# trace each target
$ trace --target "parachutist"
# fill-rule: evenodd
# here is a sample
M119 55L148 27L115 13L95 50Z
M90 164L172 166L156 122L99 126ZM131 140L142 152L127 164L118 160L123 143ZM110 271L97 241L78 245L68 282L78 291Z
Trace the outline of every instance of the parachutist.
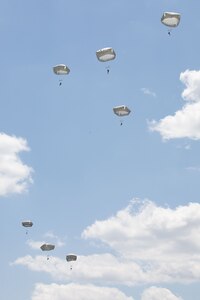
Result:
M44 244L39 248L43 251L49 251L54 250L55 246L56 245L50 244ZM46 259L49 260L49 255L47 255Z
M107 69L107 74L109 74L109 71L111 70Z
M123 105L119 106L117 106L113 108L113 111L117 116L122 117L127 116L129 115L131 111L127 106ZM122 126L124 121L124 119L123 117L120 121L120 126Z
M26 236L28 233L28 228L33 226L33 222L29 220L30 221L23 221L22 223L22 227L23 225L26 229Z
M59 85L60 87L62 84L62 82L60 82Z
M178 26L180 21L181 17L180 13L172 12L164 12L161 18L161 21L162 23L170 28L174 28ZM168 30L168 35L171 35L171 29Z
M69 262L72 262L77 260L77 255L73 254L69 254L66 256L66 260ZM72 270L72 264L70 264L70 270Z

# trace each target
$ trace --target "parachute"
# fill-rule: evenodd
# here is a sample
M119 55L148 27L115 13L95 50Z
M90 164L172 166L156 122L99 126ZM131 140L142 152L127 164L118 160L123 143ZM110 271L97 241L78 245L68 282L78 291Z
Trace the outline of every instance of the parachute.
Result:
M42 251L50 251L54 249L55 247L55 245L51 244L44 244L40 247Z
M67 66L63 64L60 64L55 66L54 65L53 70L56 75L65 75L69 74L70 70ZM62 81L60 78L59 82L60 80L60 84L59 85L63 84L62 83Z
M123 105L119 106L117 106L113 108L114 113L118 116L125 116L129 115L131 111L127 106Z
M33 226L33 222L29 220L25 221L22 221L22 226L27 227L32 227Z
M77 260L77 255L73 254L70 254L66 255L66 258L67 262L73 262ZM72 270L72 265L71 263L70 270Z
M96 51L96 55L98 60L101 62L106 62L112 60L114 60L116 58L116 54L113 48L109 47L105 48L103 48L99 50ZM109 67L107 67L107 74L109 74Z
M32 227L33 226L33 222L29 220L25 220L27 221L22 221L22 226L26 228L27 228L26 233L27 235L28 233L28 228Z
M164 12L161 18L161 22L165 25L171 28L177 27L179 25L181 16L180 13L172 12ZM170 34L170 30L169 29L168 34Z
M96 51L96 55L99 61L104 62L115 59L116 55L115 50L110 47L106 47L108 48L104 48Z
M54 250L55 246L56 245L50 244L44 244L40 247L42 251L49 251ZM47 254L47 260L49 260L49 256Z
M127 106L123 105L119 106L117 106L113 108L113 111L117 116L122 117L127 116L129 115L131 111ZM123 122L121 121L120 125L123 125Z
M76 261L77 260L77 256L74 254L69 254L66 256L66 260L69 262L72 261Z

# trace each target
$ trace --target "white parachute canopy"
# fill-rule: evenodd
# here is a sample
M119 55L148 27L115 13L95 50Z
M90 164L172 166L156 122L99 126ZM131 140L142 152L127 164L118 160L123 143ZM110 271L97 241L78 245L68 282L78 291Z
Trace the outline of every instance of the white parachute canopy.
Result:
M27 227L32 227L33 226L33 222L29 220L25 220L27 221L22 221L22 226Z
M179 25L181 16L180 13L172 12L164 12L161 19L161 22L165 25L169 27L177 27Z
M118 116L121 117L129 115L131 111L127 106L123 105L119 106L117 106L113 108L113 112Z
M109 60L114 60L116 56L116 54L113 48L109 47L105 48L103 48L99 50L96 51L96 55L99 61L104 62L111 61Z
M54 250L55 246L56 245L50 244L44 244L40 247L42 251L49 251Z
M65 64L60 64L53 67L54 74L55 73L57 75L65 75L69 74L70 70Z

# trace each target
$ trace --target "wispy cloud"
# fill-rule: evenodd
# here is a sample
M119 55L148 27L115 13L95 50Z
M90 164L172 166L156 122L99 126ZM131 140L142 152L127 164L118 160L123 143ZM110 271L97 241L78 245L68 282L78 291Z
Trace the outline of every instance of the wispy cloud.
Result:
M187 167L186 170L191 171L193 171L200 172L200 166L189 166L191 167Z
M151 97L156 97L156 93L147 88L141 88L141 91L146 95L153 96Z
M191 145L189 144L185 144L181 145L177 145L176 148L179 149L190 150L191 149Z
M50 231L46 233L45 233L44 237L48 239L54 240L57 246L57 247L61 247L65 245L65 243L61 238L56 235L51 231Z
M27 240L26 244L32 249L36 250L40 249L41 245L42 245L46 242L44 240L42 241L35 241L30 239L28 240Z
M42 244L47 243L53 242L55 244L56 248L61 247L63 247L65 244L65 242L60 238L52 232L48 231L50 232L48 232L43 235L44 239L40 241L35 241L31 239L27 240L27 242L26 242L29 247L36 250L40 248Z

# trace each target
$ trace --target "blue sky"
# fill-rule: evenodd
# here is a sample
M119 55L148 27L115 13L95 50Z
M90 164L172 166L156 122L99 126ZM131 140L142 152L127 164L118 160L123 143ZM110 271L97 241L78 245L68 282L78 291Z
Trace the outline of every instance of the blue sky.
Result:
M126 0L94 1L90 0L24 1L2 0L0 14L1 58L0 87L0 204L1 268L0 275L2 299L31 300L97 299L138 300L199 300L200 260L200 215L199 192L200 162L200 113L199 14L200 4L196 1L147 0L133 1ZM164 11L173 11L181 13L180 25L169 36L167 27L159 21ZM116 53L116 59L107 63L102 63L97 60L95 52L103 47L112 47ZM123 125L119 126L121 119L113 114L113 106L126 105L131 109L131 114L123 119ZM51 68L58 64L66 64L70 69L69 75L62 77L62 86ZM39 247L44 243L54 243L55 247L48 260ZM71 271L65 257L69 253L76 253L78 258ZM21 221L29 219L33 221L33 227L27 232L21 225ZM108 65L111 70L108 76L106 71Z

